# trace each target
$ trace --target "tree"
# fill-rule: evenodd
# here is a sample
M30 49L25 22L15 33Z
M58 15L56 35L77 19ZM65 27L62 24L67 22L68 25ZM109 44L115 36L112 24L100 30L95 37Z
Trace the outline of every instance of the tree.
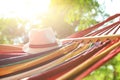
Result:
M46 26L52 26L57 32L59 38L64 38L70 35L76 31L79 31L87 28L91 26L92 25L96 24L99 21L96 21L96 18L98 15L103 13L103 11L100 7L99 2L98 4L97 0L73 0L75 1L71 0L51 0L50 10L48 14L47 14L43 17L42 18L43 24Z
M96 18L99 14L103 13L102 9L100 7L99 2L98 4L97 0L65 0L51 0L50 8L48 13L41 15L37 15L37 19L42 21L42 24L40 25L47 27L51 27L56 31L58 39L59 38L64 38L72 34L76 31L82 30L87 28L88 27L97 23ZM26 32L28 33L28 31L25 31L25 27L29 21L21 20L17 18L11 19L12 18L7 19L1 18L0 22L1 34L2 35L1 39L1 43L13 43L13 41L16 37L19 42L19 37L24 37L22 36L27 35ZM36 26L33 27L35 28L39 27L40 24L39 24ZM33 26L31 26L30 28L31 30ZM21 26L21 27L19 26L20 24ZM16 31L16 33L13 32Z
M4 43L9 44L13 44L15 39L17 40L17 44L18 43L20 38L25 34L25 30L23 26L19 24L17 20L14 18L1 18L0 21L0 31L1 29L0 37L0 41L1 45L2 43L6 44Z

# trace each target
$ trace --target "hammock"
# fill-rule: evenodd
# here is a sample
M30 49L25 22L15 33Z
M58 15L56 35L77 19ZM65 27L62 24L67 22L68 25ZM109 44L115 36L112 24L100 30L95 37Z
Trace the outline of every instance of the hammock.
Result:
M20 79L25 78L29 80L56 80L54 79L61 80L68 80L72 79L79 80L90 74L90 72L91 72L99 67L112 58L120 52L120 27L120 21L113 22L106 25L105 26L106 23L119 17L120 15L120 14L117 14L110 17L104 21L93 26L85 30L78 32L75 33L65 39L60 40L62 41L64 45L61 47L43 53L34 54L30 55L26 55L23 51L22 53L21 47L6 46L8 47L8 51L6 51L5 53L4 48L1 48L2 51L1 52L5 54L0 56L0 78L4 80L16 80ZM11 54L11 56L9 53L9 49ZM19 53L20 55L16 54Z

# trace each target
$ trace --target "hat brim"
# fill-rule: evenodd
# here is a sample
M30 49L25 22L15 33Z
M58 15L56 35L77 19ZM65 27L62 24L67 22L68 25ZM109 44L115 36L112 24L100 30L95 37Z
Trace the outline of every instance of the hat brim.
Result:
M29 47L29 43L25 44L23 47L23 51L27 53L33 54L43 52L51 50L57 48L61 46L61 44L55 45L57 46L43 48L31 48Z

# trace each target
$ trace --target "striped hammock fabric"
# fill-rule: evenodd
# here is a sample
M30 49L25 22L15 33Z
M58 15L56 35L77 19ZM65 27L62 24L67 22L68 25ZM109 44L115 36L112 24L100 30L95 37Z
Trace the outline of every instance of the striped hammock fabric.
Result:
M120 53L120 20L117 21L115 19L119 18L120 16L120 14L116 14L112 16L111 16L107 19L102 22L101 22L82 31L77 32L71 35L64 39L61 39L63 46L44 52L39 53L35 54L26 54L26 53L22 51L22 46L4 45L0 45L0 80L81 80L87 76L93 71L94 71L111 59L119 53ZM115 21L115 22L110 23L111 20ZM108 23L107 25L105 24ZM6 47L6 51L5 49Z

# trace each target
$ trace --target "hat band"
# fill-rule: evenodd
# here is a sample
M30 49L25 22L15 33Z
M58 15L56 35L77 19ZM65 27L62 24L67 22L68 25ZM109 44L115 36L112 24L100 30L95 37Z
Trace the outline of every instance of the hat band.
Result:
M30 44L29 47L32 48L43 48L56 46L59 44L56 43L52 43L48 44L38 45L34 45Z

